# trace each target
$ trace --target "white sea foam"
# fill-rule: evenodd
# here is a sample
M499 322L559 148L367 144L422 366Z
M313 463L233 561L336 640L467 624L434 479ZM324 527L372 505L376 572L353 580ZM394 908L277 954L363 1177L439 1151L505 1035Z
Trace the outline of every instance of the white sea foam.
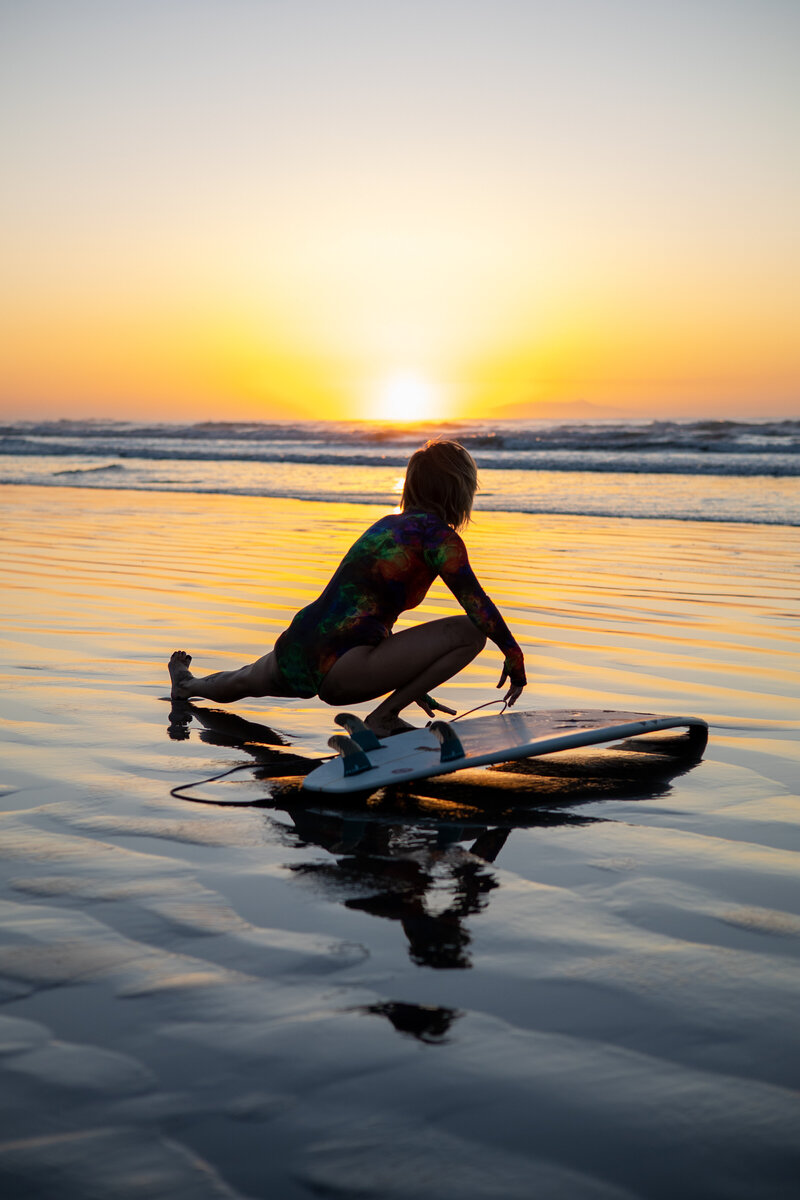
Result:
M368 423L221 423L148 425L120 422L18 422L0 427L0 483L270 496L299 499L341 500L382 505L396 503L398 482L411 450L430 436L458 437L477 458L483 484L476 508L485 510L800 525L800 421L773 422L700 421L696 422L460 422L434 426L386 426Z

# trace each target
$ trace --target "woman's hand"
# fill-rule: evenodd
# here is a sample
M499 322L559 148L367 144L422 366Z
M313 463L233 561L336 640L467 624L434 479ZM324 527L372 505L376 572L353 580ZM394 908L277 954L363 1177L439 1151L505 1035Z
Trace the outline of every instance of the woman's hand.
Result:
M516 685L512 683L509 685L508 690L503 698L505 702L509 707L514 705L516 701L522 693L524 685ZM502 688L508 679L510 674L508 666L504 665L503 671L497 687Z
M428 717L433 718L436 710L452 715L456 715L457 710L448 707L439 702L429 695L417 699L416 703L421 707Z

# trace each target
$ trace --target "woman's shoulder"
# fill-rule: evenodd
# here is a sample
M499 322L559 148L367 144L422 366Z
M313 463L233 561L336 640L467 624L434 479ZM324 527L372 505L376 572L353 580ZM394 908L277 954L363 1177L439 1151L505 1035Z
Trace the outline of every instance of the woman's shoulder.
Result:
M419 543L424 544L435 538L439 528L448 529L446 525L433 515L415 511L415 512L396 512L386 514L373 523L365 532L359 541L373 542L376 538L381 541L388 540L401 544Z
M406 542L415 541L426 554L432 554L437 564L443 554L449 559L460 558L466 554L466 548L460 535L438 515L424 511L411 511L397 515L402 521L400 539Z
M450 526L436 514L422 510L409 510L391 515L387 519L397 531L406 531L415 533L420 536L426 541L430 540L441 541L453 536L458 536Z

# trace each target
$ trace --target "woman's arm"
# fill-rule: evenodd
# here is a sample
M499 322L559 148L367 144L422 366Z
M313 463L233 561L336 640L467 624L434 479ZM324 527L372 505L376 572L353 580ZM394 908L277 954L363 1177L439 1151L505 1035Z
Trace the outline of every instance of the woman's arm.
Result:
M429 561L475 625L491 640L497 645L506 658L499 688L508 679L510 683L509 695L515 691L514 700L527 682L525 672L523 653L507 626L495 604L481 586L469 562L466 548L460 536L448 528L446 534L426 552Z

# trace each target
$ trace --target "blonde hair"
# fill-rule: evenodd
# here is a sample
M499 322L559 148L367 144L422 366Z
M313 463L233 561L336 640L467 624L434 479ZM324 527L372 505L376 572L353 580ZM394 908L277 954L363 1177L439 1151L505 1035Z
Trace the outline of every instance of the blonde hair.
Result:
M407 467L401 503L402 511L421 510L435 514L454 529L460 529L469 522L474 498L478 486L477 469L474 459L460 443L454 441L434 440L428 442L411 456Z

